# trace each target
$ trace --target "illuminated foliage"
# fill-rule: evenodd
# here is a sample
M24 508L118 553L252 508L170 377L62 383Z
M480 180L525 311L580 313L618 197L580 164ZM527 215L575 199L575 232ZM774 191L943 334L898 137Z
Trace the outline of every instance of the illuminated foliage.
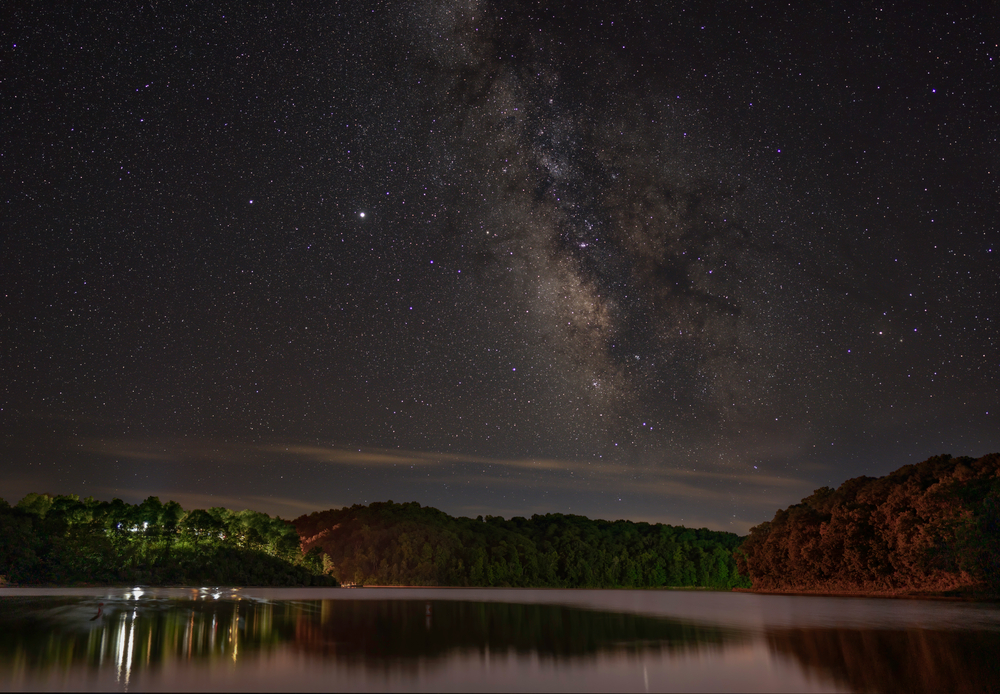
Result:
M998 564L1000 553L1000 453L979 458L936 456L918 464L905 466L882 478L861 477L848 480L836 490L824 487L794 506L778 511L773 520L754 527L736 555L740 571L751 578L754 589L771 590L929 591L976 590L1000 592Z
M295 527L286 521L253 511L235 512L222 508L185 512L176 502L150 497L135 507L116 499L108 503L67 495L28 494L14 509L4 502L0 506L0 577L17 584L125 584L336 585L325 570L323 556L303 557Z

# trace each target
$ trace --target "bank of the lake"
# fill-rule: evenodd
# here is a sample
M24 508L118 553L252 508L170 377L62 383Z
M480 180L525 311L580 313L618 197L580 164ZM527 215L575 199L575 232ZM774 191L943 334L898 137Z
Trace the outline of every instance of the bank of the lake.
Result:
M770 590L746 588L733 588L732 592L738 592L762 595L791 596L835 597L916 600L927 600L994 603L1000 602L1000 595L981 591L957 591L953 592L911 591L900 590L892 591L869 591L861 590L847 591L774 589Z

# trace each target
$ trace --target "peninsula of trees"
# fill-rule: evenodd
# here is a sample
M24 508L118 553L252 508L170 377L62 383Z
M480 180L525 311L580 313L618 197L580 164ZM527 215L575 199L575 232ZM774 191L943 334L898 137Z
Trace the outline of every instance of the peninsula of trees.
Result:
M798 504L777 512L773 520L755 526L736 553L738 571L751 579L754 591L779 591L917 594L938 593L1000 594L1000 453L979 458L936 456L918 464L905 466L881 478L861 477L846 481L837 489L821 488Z
M335 580L323 571L323 563L318 553L302 554L298 535L290 522L252 511L234 512L224 508L199 509L186 512L175 502L162 503L154 496L135 506L116 499L110 502L81 499L74 495L56 496L29 493L14 508L0 498L0 584L197 585L337 585Z

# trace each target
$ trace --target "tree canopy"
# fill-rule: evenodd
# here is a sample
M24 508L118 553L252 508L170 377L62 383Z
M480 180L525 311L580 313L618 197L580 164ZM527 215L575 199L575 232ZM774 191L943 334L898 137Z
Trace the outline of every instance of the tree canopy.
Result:
M389 501L325 511L299 517L294 521L306 549L319 548L327 555L331 572L343 583L397 585L599 587L702 587L722 589L750 585L737 574L732 554L742 539L735 534L657 524L596 520L574 515L551 514L505 519L499 517L457 518L415 502L399 504Z
M861 477L848 480L837 489L822 487L798 504L778 511L772 520L754 527L736 554L740 573L749 576L756 590L784 590L936 592L967 590L1000 593L1000 453L979 458L936 456L918 464L905 466L881 478Z
M117 499L107 502L70 495L55 496L33 493L24 497L14 508L0 499L0 580L21 584L111 584L130 583L165 584L290 585L336 585L335 581L324 573L322 561L303 555L295 528L287 521L252 511L235 512L224 508L198 509L187 512L175 501L162 502L154 495L134 506Z

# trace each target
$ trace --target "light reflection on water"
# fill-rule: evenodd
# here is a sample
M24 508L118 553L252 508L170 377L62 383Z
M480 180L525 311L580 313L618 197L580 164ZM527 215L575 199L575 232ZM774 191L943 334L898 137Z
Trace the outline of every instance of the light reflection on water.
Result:
M1000 652L1000 612L996 605L932 602L790 597L707 592L412 589L149 589L79 591L0 589L0 689L155 690L159 689L388 690L759 691L990 691L1000 682L995 654Z

